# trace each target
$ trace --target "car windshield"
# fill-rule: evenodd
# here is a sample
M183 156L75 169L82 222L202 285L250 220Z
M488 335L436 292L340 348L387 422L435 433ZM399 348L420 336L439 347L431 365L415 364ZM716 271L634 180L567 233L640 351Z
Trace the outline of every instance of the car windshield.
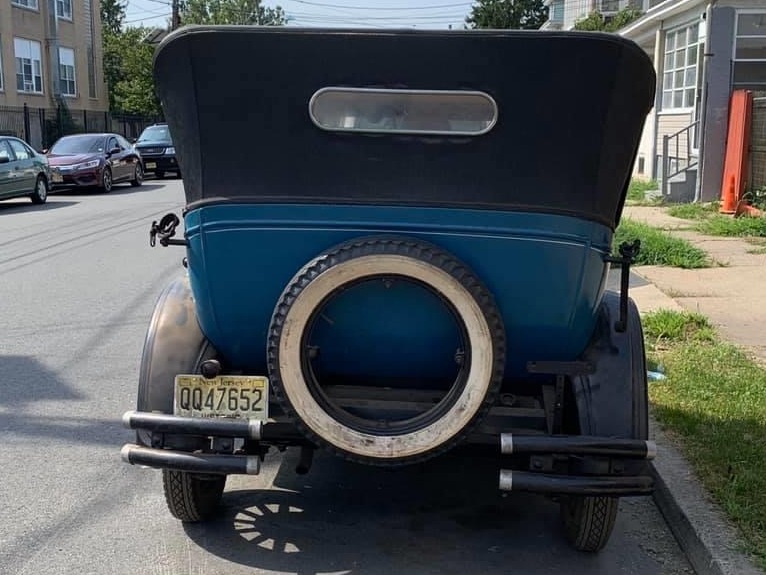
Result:
M95 153L104 151L104 138L101 136L74 136L62 138L55 143L50 150L50 153L63 155L76 154Z
M156 127L151 127L144 130L138 139L138 142L170 142L171 140L169 129L165 126L154 126Z

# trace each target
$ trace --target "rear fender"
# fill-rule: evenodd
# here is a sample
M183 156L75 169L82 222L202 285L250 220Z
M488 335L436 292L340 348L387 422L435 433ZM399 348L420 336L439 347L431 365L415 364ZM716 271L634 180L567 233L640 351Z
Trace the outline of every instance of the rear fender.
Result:
M581 434L639 439L648 439L648 408L646 363L643 333L639 312L633 300L629 299L626 332L616 332L614 325L619 316L619 293L606 292L603 298L598 321L593 340L585 352L583 359L595 367L594 373L573 378L573 389Z
M137 411L157 412L173 414L174 382L176 374L197 373L202 362L218 355L202 332L198 322L188 277L184 276L175 280L167 286L158 299L146 336L143 349L138 390ZM138 431L137 439L140 444L151 446L151 438L148 432Z

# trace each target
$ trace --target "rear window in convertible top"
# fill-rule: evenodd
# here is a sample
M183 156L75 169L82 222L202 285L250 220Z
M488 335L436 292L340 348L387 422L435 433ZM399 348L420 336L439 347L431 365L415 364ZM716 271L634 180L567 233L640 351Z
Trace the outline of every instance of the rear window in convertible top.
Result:
M309 104L309 113L312 120L319 128L332 131L350 132L474 136L482 135L491 130L497 120L497 107L495 101L486 93L474 91L451 91L328 87L318 90L312 97Z

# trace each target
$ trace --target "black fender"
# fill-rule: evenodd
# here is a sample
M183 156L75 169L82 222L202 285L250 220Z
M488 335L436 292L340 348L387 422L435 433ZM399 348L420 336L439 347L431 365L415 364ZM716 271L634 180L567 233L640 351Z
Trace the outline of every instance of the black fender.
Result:
M216 357L217 353L203 333L198 322L188 276L183 276L170 283L158 298L145 339L142 355L137 398L137 410L173 414L174 382L176 374L198 373L201 362ZM137 435L138 444L151 446L151 436L149 432L138 430Z
M619 294L607 290L602 300L597 326L592 341L584 353L582 359L592 364L595 369L592 374L572 378L574 396L581 434L636 439L648 439L648 395L646 361L643 332L639 311L633 300L629 298L626 330L622 332L615 331L615 324L619 317Z

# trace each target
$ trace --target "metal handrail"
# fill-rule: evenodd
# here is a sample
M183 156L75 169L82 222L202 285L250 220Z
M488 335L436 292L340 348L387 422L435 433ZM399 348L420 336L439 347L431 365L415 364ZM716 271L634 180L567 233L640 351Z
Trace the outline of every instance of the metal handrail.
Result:
M698 127L700 121L698 120L672 134L663 136L662 157L662 197L667 196L669 188L669 179L676 175L697 165L699 160L692 161L692 130ZM686 145L684 151L680 146L680 136L686 133ZM671 159L676 161L675 169L671 172ZM671 141L674 141L674 155L670 154L671 146ZM682 150L685 154L681 155Z

